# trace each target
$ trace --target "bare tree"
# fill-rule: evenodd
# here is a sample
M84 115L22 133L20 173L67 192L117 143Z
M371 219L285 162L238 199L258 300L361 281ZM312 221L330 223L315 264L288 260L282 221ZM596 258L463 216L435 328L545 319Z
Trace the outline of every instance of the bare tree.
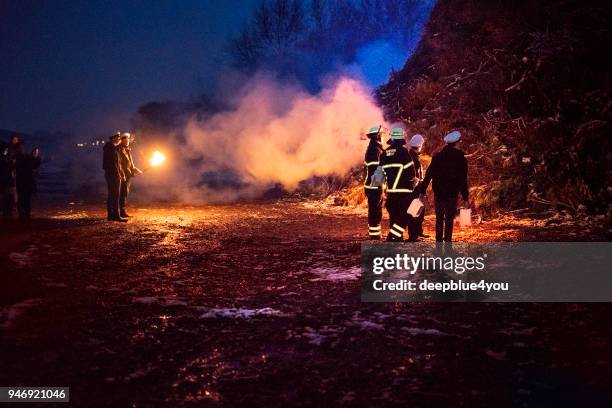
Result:
M259 62L267 58L282 58L288 56L290 51L300 39L305 28L303 11L298 0L272 0L262 2L256 10L254 18L251 24L229 42L229 51L234 59L234 65L248 69L255 67Z
M250 26L241 31L241 33L236 37L231 39L228 45L228 51L233 58L233 65L246 69L251 69L255 67L261 56L262 50L257 38L256 34Z
M347 61L354 57L356 50L370 41L381 39L389 39L409 44L418 33L426 15L433 4L434 0L343 0L311 0L309 7L303 10L298 0L264 0L256 10L254 17L249 26L230 42L229 50L236 66L249 69L267 61L273 61L283 67L291 69L299 58L292 58L301 54L320 55L329 55L328 60Z

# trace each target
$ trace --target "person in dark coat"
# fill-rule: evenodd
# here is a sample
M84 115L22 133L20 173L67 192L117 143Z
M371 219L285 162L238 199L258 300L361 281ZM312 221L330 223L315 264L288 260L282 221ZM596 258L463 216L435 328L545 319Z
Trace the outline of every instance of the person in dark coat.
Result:
M413 198L415 191L415 178L416 174L413 159L405 146L404 129L397 128L392 130L389 147L383 151L380 160L380 164L385 174L387 186L387 193L386 208L389 214L390 222L390 228L387 241L403 241L403 237L411 217L407 214L407 210ZM409 229L409 240L416 241L416 237L410 235Z
M126 211L127 198L130 190L132 179L136 174L143 174L143 172L135 166L130 147L131 137L130 133L123 133L121 137L121 142L118 148L120 155L120 165L125 176L125 180L121 185L119 201L119 206L120 216L126 218L131 216Z
M30 154L26 153L21 145L21 152L16 156L15 173L15 177L17 197L17 206L20 221L25 222L31 220L31 200L36 191L37 183L38 169L41 163L40 152L38 148L34 148Z
M20 134L14 133L11 137L8 147L9 150L9 154L12 158L14 161L16 158L16 156L22 153L22 144L23 144L19 135Z
M5 142L0 142L0 204L2 208L3 217L7 218L12 215L12 203L14 200L14 186L13 171L8 154L8 146Z
M107 204L107 220L112 221L128 222L126 218L120 217L119 210L119 199L122 182L126 179L120 164L119 148L120 140L120 132L109 137L109 142L104 145L103 152L103 168L105 172L105 177L108 191Z
M452 131L443 138L447 145L433 157L422 184L421 193L426 194L429 183L433 181L436 221L436 242L452 242L453 223L457 210L457 201L460 193L466 205L468 201L468 165L464 153L456 147L462 135L459 131Z
M22 144L18 134L13 134L8 144L2 146L0 153L0 197L2 208L3 217L8 218L12 216L15 205L15 173L16 157L21 151L21 146Z
M364 189L368 204L368 214L369 236L371 240L380 240L381 236L382 204L382 185L376 186L372 184L372 176L378 167L380 156L383 150L381 140L381 136L382 126L376 125L369 130L367 135L370 140L365 155L364 165L366 174L364 184Z

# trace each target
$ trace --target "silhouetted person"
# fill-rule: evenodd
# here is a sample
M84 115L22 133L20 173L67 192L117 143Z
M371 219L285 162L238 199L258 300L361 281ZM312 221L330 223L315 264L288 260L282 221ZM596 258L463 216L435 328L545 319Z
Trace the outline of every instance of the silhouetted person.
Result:
M8 144L2 146L0 158L0 197L3 215L6 219L12 216L15 205L15 171L16 157L21 151L21 142L18 134L13 134Z
M130 190L132 178L137 174L142 174L143 172L135 166L131 153L130 145L131 137L130 133L122 133L121 140L119 147L120 166L125 177L125 179L121 184L119 199L119 212L120 216L125 218L130 217L126 211L127 198Z
M21 139L17 133L14 133L11 137L8 147L9 149L9 155L12 156L13 160L21 153L21 149L22 143Z
M14 191L14 183L11 166L8 157L8 145L5 143L0 141L0 205L2 209L3 216L7 218L11 216L12 209L11 204L12 200L11 195Z
M126 218L120 217L119 212L119 197L121 188L121 184L125 181L125 176L121 168L119 154L120 134L118 133L109 137L109 142L104 145L103 152L103 168L105 172L105 177L108 191L107 204L107 220L112 221L128 222Z
M468 200L467 161L463 152L455 146L462 136L459 131L453 131L445 136L444 140L447 144L441 151L434 155L422 185L421 191L424 195L431 180L433 185L436 219L436 242L452 242L453 223L457 210L457 200L460 193L466 204Z
M17 197L17 206L20 221L25 222L31 220L31 200L37 189L37 183L38 169L41 163L40 152L37 147L30 153L25 153L23 146L21 146L21 152L16 157L15 174Z

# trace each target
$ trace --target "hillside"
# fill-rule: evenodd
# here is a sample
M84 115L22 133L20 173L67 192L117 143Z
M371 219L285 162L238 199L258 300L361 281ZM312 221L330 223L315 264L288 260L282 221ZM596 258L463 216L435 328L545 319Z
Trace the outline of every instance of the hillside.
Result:
M378 102L383 106L388 120L404 122L410 130L427 136L426 152L433 152L441 146L441 137L450 129L459 128L466 134L462 147L469 156L473 204L480 209L554 208L572 213L606 214L610 221L611 157L609 140L611 109L609 59L609 44L611 39L610 1L561 1L552 3L527 0L513 1L440 0L434 9L418 48L400 72L392 74L390 81L375 92Z

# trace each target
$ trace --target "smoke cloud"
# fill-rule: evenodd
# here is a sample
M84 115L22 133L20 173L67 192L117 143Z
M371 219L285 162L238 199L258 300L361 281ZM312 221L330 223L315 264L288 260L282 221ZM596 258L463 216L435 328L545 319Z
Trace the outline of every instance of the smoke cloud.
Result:
M164 197L171 195L184 202L203 202L230 201L240 198L255 197L271 187L279 184L289 191L297 189L299 182L315 176L342 175L361 162L366 143L360 136L366 128L383 121L383 114L371 99L371 90L357 79L346 77L337 78L316 95L310 94L297 85L287 86L266 75L256 75L231 98L228 109L208 117L190 119L184 130L171 137L172 154L177 157L170 158L168 168L142 178L137 182L148 184L147 191L163 192Z

